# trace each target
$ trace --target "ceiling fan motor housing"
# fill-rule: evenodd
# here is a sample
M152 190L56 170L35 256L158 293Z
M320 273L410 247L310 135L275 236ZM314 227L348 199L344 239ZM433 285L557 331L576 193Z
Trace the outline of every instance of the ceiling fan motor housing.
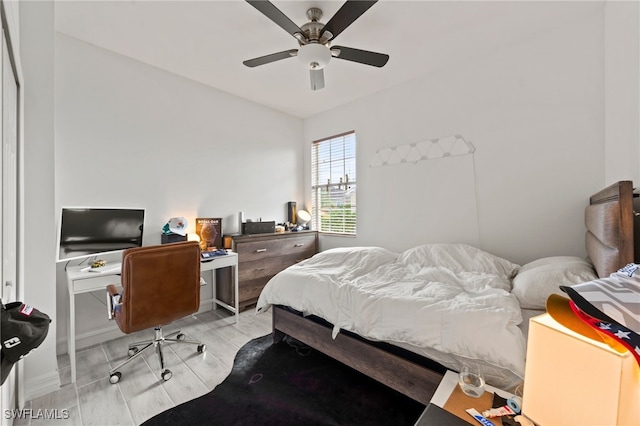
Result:
M318 21L313 21L306 23L300 27L303 32L307 42L319 42L325 44L332 38L332 34L326 30L323 34L322 31L325 25ZM306 44L304 43L299 40L300 44Z

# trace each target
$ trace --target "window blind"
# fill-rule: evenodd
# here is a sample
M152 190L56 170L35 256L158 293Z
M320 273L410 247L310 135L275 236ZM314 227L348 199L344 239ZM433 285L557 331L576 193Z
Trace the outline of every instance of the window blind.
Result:
M352 131L347 133L316 141L312 145L312 216L315 229L320 232L356 235L356 133Z

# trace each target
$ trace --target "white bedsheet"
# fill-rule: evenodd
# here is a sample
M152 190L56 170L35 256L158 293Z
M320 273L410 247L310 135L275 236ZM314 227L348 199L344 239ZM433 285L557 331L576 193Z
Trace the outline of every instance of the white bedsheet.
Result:
M273 304L285 305L309 315L316 315L334 324L334 338L341 329L351 331L369 339L389 342L422 353L432 358L439 353L452 355L458 362L452 366L442 359L434 359L451 368L457 368L461 362L476 362L486 366L500 377L493 378L496 385L503 386L512 385L524 376L525 340L519 326L522 320L520 307L515 297L510 294L510 276L518 266L469 246L461 245L427 245L398 254L376 247L345 248L328 250L289 268L275 276L265 287L258 300L257 311L264 312ZM505 375L494 371L504 371L513 373Z

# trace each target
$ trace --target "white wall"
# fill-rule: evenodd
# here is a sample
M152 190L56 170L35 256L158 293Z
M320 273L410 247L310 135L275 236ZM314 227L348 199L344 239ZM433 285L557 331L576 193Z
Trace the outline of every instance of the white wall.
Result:
M223 217L223 233L237 232L237 211L244 211L247 218L285 221L287 201L303 200L302 173L302 120L298 119L66 36L57 33L55 58L56 162L56 210L61 206L140 206L146 208L144 244L160 244L161 227L173 216L185 216L190 222L190 232L195 231L195 217ZM97 298L82 294L77 300L79 335L104 325L102 294ZM60 350L66 341L66 324L64 314L69 310L63 271L64 263L58 266L58 341Z
M540 257L560 254L583 255L583 209L589 195L604 185L604 157L603 14L591 13L561 27L510 43L486 56L470 58L400 86L305 120L306 165L309 161L309 146L313 140L354 129L358 140L358 234L356 238L322 237L321 247L374 244L400 250L422 243L445 242L472 243L488 251L521 263ZM382 167L369 167L376 150L454 134L460 134L477 148L473 155Z
M57 368L55 339L57 326L61 325L56 304L55 256L54 161L54 103L54 51L53 2L20 2L20 33L21 57L24 74L24 212L24 238L22 242L24 249L24 301L49 315L53 320L46 339L37 350L24 359L24 398L28 400L58 388L60 383Z
M40 255L25 259L25 296L34 298L33 304L52 315L61 339L65 338L64 318L68 305L59 265L56 298L52 284L56 212L61 204L142 205L148 208L147 243L157 242L159 229L170 215L214 215L224 217L226 233L238 210L246 211L248 217L285 218L284 202L310 200L308 176L309 144L315 139L355 128L358 136L359 232L357 239L322 239L323 248L338 245L377 244L400 250L419 242L458 241L476 242L485 249L520 262L544 255L582 253L582 210L589 194L609 182L604 154L619 149L639 149L637 138L629 145L616 139L605 145L604 94L604 17L600 15L524 40L520 40L481 58L471 58L407 84L304 121L304 128L301 121L60 35L55 37L55 161L50 107L53 72L51 68L53 4L47 1L40 11L34 2L21 2L21 34L30 33L22 43L23 64L31 91L26 93L25 137L30 145L25 161L26 250L51 258L49 265ZM376 149L457 133L463 135L478 148L474 155L408 165L368 168ZM26 379L47 377L55 370L55 357L50 338L27 359ZM102 322L103 307L87 302L84 322ZM166 147L178 144L187 159L167 163L171 153ZM623 13L606 20L608 29L630 18ZM622 125L629 129L638 118L627 117ZM608 35L607 48L618 35ZM624 54L616 58L625 67Z
M636 1L630 2L608 1L605 5L605 126L606 155L605 160L606 182L611 183L620 180L633 180L636 184L640 183L640 36L640 3Z

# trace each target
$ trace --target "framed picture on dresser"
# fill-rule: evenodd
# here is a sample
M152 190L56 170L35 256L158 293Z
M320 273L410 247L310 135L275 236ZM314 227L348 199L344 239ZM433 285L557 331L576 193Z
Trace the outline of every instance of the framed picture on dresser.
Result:
M214 250L222 248L222 218L196 218L196 233L200 239L200 247L203 251L210 250Z

